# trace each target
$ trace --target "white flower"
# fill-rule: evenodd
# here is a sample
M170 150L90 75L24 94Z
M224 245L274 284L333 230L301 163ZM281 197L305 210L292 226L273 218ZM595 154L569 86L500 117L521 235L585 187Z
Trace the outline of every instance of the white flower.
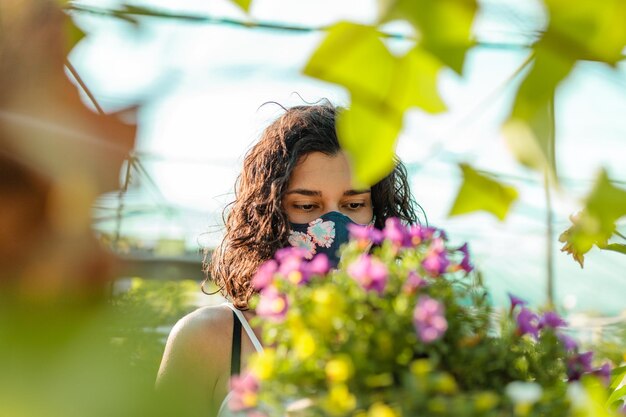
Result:
M513 402L517 404L531 404L536 402L542 397L542 388L538 383L530 382L515 381L508 384L505 389L506 394L510 397Z

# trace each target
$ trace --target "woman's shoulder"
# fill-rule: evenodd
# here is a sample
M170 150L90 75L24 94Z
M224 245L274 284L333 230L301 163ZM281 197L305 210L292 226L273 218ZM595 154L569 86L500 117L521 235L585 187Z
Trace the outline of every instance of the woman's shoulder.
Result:
M187 372L193 370L209 380L218 376L225 370L221 367L227 366L230 353L232 333L232 310L224 305L200 307L180 319L173 327L167 341L159 373L159 380L168 379L169 373Z

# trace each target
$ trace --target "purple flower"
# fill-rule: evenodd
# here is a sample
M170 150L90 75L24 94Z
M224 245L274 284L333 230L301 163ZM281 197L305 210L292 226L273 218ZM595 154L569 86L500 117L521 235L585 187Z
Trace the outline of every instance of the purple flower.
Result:
M285 294L281 294L274 286L268 286L260 294L260 298L256 310L257 315L260 317L266 318L271 321L275 322L279 322L283 321L288 309L288 300Z
M548 311L543 314L539 321L539 327L540 329L548 327L548 328L557 329L555 328L566 326L567 324L557 313L552 311Z
M467 243L465 243L457 250L463 253L463 258L459 266L463 270L467 273L471 272L474 268L472 264L471 266L469 252Z
M593 352L589 351L589 352L578 354L573 356L568 359L567 364L567 375L569 381L579 380L582 375L593 371L592 366Z
M418 289L423 287L427 285L426 281L415 271L409 271L407 278L403 287L404 291L410 294L412 294L418 290Z
M417 333L421 341L428 344L441 338L447 329L448 325L444 315L444 308L443 304L436 300L427 296L421 296L418 300L413 313L413 322Z
M435 238L432 242L424 260L422 262L422 266L429 275L436 277L440 275L446 271L450 263L445 249L444 242L441 238Z
M539 317L524 306L519 313L517 317L517 321L518 329L521 335L530 334L536 339L538 338L539 326Z
M566 351L574 351L578 346L577 342L573 338L568 335L561 333L557 333L557 338L562 342L563 346Z
M237 412L253 408L257 406L259 385L258 380L251 374L247 374L240 376L236 375L231 378L230 383L230 387L233 394L232 395L228 403L230 410Z
M385 239L391 242L394 246L399 247L411 247L411 237L407 229L401 222L398 218L393 217L386 220L385 227L383 231Z
M361 243L365 246L369 245L370 243L377 244L381 243L384 239L384 235L383 231L379 230L372 226L367 225L363 225L350 223L347 227L351 238L356 240Z
M522 299L517 297L514 295L510 293L508 295L510 299L511 303L511 311L516 308L514 307L520 306L524 306L528 303Z
M327 255L322 253L315 256L310 262L306 263L304 267L307 273L311 275L317 275L321 276L327 274L330 270L331 266Z
M611 377L611 366L609 363L605 363L598 368L593 371L593 374L599 377L605 385L609 385Z
M368 291L372 290L377 291L380 295L384 290L388 276L388 271L386 266L381 262L371 257L370 255L364 254L359 257L356 261L349 265L347 270L348 274L360 284L364 289Z
M254 288L258 291L262 290L273 282L274 276L278 269L278 263L274 260L268 260L261 265L258 269L253 278L252 283Z

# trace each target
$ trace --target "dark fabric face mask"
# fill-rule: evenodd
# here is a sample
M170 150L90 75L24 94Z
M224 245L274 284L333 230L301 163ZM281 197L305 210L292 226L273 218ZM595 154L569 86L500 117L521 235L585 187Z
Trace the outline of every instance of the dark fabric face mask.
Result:
M291 232L288 240L291 246L302 248L308 252L307 258L311 258L317 254L324 253L328 258L332 267L337 267L339 260L338 250L342 244L347 243L349 239L348 224L356 224L348 216L336 211L331 211L308 223L290 223Z

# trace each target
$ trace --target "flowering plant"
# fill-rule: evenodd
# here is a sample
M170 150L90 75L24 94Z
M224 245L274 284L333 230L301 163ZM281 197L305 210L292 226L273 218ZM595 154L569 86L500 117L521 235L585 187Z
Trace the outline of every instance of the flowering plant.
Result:
M497 319L488 301L488 294L471 263L467 245L451 247L444 231L434 228L418 226L405 227L396 219L390 219L382 231L369 227L351 226L351 241L342 248L342 260L338 269L331 270L328 259L320 254L308 262L298 248L283 249L260 268L254 279L259 295L254 304L263 333L265 352L252 358L247 373L234 380L231 409L252 416L274 415L349 416L386 417L424 415L453 416L547 416L588 415L605 407L596 407L598 398L607 392L603 385L610 376L610 366L592 367L592 352L580 352L576 342L563 331L567 324L553 310L538 314L527 308L523 300L511 295L511 308Z

